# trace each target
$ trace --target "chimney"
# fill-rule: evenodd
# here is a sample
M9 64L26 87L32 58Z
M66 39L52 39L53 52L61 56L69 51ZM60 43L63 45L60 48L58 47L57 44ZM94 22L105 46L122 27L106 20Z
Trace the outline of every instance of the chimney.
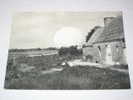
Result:
M106 26L116 17L105 17L104 20L104 25Z

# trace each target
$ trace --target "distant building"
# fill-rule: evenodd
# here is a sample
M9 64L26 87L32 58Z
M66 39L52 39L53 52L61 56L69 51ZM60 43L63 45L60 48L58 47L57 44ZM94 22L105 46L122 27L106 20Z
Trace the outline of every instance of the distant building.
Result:
M123 24L122 17L120 16L117 17L108 17L104 18L104 27L101 27L96 30L87 42L85 47L83 49L83 55L85 59L91 59L86 57L89 56L87 55L92 56L91 58L92 60L90 61L94 62L106 64L127 64L125 55L126 50L124 37Z

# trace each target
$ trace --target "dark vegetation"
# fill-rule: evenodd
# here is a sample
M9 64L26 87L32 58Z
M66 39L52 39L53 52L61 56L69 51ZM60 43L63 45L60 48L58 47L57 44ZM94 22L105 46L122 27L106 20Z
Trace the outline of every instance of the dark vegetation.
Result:
M128 70L128 65L123 65L125 64L121 65L122 66L118 65L112 66L111 67L119 69L123 69Z
M5 82L5 88L8 89L126 89L130 88L129 75L126 73L124 73L108 69L109 68L98 68L90 66L82 66L70 67L67 65L65 66L68 66L64 68L63 71L50 73L48 74L42 74L42 71L48 70L51 68L62 68L61 63L66 60L70 60L77 59L81 58L81 55L74 55L72 56L68 54L69 55L55 55L45 56L27 57L22 55L16 58L15 63L13 63L13 57L9 55L8 63L7 68L7 72ZM21 68L24 63L25 65L25 66L31 68L29 67L34 66L34 68L29 71L27 71L23 72Z
M37 75L40 73L38 73L34 76L30 75L33 73L26 73L20 78L15 77L10 81L8 86L4 88L19 89L126 89L130 88L129 79L127 74L125 74L107 69L102 69L93 67L85 66L87 67L76 66L78 67L69 68L69 67L65 69L61 72L56 72L51 74L41 75Z
M59 50L59 54L60 56L65 55L78 56L82 54L82 50L81 49L77 49L77 46L73 46L69 47L61 47Z

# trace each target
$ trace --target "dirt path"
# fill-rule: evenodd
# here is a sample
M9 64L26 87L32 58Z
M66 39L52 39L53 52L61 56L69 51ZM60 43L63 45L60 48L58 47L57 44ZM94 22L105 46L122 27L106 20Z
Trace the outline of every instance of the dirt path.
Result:
M109 69L114 70L120 72L124 72L122 73L128 74L128 70L126 69L114 68L110 67Z
M52 68L48 70L41 71L41 74L50 74L55 72L59 72L63 70L63 68Z
M84 62L79 59L76 60L67 62L69 63L67 64L71 67L74 67L78 65L83 66L89 66L101 68L109 68L110 70L114 70L120 72L122 72L128 74L128 70L126 69L114 68L107 65L100 64L96 63L88 62Z
M89 62L83 61L80 59L76 59L78 60L70 61L67 62L70 67L79 66L77 65L84 66L91 66L102 67L101 64Z

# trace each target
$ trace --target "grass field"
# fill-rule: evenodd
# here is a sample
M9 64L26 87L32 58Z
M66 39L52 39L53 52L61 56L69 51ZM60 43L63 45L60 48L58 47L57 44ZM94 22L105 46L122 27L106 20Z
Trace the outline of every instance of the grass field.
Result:
M5 80L5 88L8 89L66 89L64 90L70 89L68 90L77 89L128 89L130 88L130 84L129 75L126 73L124 73L109 69L110 68L98 68L90 66L82 66L70 67L66 65L62 71L59 71L47 74L43 74L40 72L54 68L62 68L61 63L66 60L70 60L80 58L80 56L73 56L73 57L69 55L65 56L54 55L50 55L48 56L38 56L32 57L20 56L15 59L15 65L13 62L13 58L9 56L7 68L7 72Z

